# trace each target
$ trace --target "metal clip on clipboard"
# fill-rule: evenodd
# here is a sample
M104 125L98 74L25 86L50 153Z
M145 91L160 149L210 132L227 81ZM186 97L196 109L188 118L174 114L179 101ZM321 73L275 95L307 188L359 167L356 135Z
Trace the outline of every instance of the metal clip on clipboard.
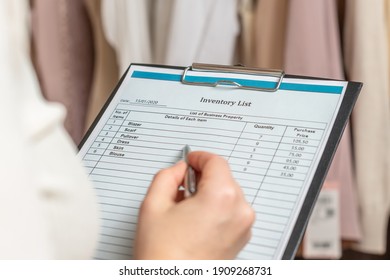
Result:
M210 64L194 63L193 62L192 66L186 67L182 76L181 81L183 84L192 85L200 85L205 86L216 87L222 85L234 86L240 89L254 90L270 92L274 92L279 89L285 74L282 70L265 69L255 68L249 68L242 66L230 66ZM263 76L273 77L278 78L278 80L275 87L271 88L265 87L256 87L243 85L236 81L223 79L212 82L192 81L186 80L188 71L229 73L244 74Z

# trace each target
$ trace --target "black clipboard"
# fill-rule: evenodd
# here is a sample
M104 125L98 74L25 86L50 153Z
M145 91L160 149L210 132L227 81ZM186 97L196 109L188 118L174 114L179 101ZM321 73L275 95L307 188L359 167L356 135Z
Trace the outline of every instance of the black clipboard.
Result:
M180 80L182 84L201 86L209 86L213 87L222 86L232 86L241 89L258 90L272 92L279 90L284 78L292 78L316 80L333 80L314 77L291 75L286 75L282 70L247 68L243 66L227 66L219 65L194 63L192 66L186 67L171 66L151 64L131 64L121 78L94 121L79 144L78 148L82 149L87 140L96 127L99 121L117 93L132 66L139 66L165 68L182 70L183 74ZM323 183L324 183L326 176L347 123L362 87L363 83L347 81L348 83L345 94L323 153L321 157L317 168L315 172L292 232L285 248L282 259L293 259L304 234L307 225ZM202 71L211 72L238 73L273 77L278 80L273 86L265 88L246 86L235 81L223 79L216 81L203 83L199 82L188 81L186 75L188 71Z
M361 82L348 82L346 93L329 138L319 164L309 188L307 195L300 212L299 217L295 225L282 259L292 259L294 258L299 245L302 239L309 220L322 186L325 180L343 133L363 85ZM304 78L313 79L313 77L301 77L299 78ZM287 77L295 77L297 76L287 75Z

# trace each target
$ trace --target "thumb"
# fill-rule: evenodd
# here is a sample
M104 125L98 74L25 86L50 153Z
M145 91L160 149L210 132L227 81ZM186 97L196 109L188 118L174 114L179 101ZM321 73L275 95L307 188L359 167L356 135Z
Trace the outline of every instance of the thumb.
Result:
M168 208L175 204L178 188L182 184L187 166L183 160L173 166L162 170L157 173L154 178L149 188L145 198L145 203L149 204L149 206L160 211Z

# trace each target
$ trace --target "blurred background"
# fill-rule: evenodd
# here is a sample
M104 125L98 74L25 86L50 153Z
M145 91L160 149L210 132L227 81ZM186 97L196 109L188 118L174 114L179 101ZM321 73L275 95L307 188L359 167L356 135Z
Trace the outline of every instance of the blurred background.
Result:
M20 5L25 21L8 13L8 0L0 0L3 27L18 32L23 28L30 36L28 60L35 66L31 70L39 83L41 93L47 100L61 103L68 109L64 125L77 146L84 134L102 107L121 76L131 63L148 63L187 66L195 62L215 63L228 65L239 64L253 67L283 69L285 73L335 79L364 82L363 89L341 141L297 257L303 259L390 259L388 222L390 206L390 94L389 83L390 0L205 0L18 0L14 8ZM2 61L3 69L7 69L6 61Z

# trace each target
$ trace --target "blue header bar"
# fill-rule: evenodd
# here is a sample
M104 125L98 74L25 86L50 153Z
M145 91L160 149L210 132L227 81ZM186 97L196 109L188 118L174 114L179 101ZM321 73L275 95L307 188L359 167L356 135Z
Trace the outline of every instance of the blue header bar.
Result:
M342 86L321 85L305 84L301 84L281 82L283 83L279 86L281 90L301 91L310 92L314 92L332 94L341 94L343 90ZM134 71L131 78L137 78L159 80L180 82L182 75L176 74L161 73L141 71ZM225 80L236 82L243 86L255 87L268 88L276 88L276 82L243 79L223 78ZM205 77L186 75L186 80L189 82L199 82L214 83L222 79L219 77L210 77L212 76Z

